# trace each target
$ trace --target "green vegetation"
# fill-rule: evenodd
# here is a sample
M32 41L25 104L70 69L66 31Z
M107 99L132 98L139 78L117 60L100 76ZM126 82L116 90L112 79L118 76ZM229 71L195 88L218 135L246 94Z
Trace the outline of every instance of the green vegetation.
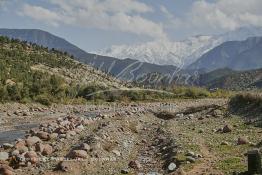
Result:
M255 108L261 110L262 110L262 96L260 94L256 93L242 93L234 96L230 99L230 103L229 104L232 109L235 108Z
M204 88L198 87L188 87L179 86L175 87L170 91L174 93L176 97L181 98L206 98L210 97L215 98L226 98L231 96L232 92L220 89L217 90L213 92L211 92Z
M61 52L57 51L53 49L50 51L46 48L33 44L29 44L25 42L21 42L17 40L11 39L11 40L5 37L0 37L0 102L14 101L23 102L27 102L34 101L42 103L48 105L53 102L59 102L65 100L63 99L71 98L76 95L75 85L71 84L67 84L65 80L59 76L34 70L30 67L37 64L42 64L51 67L58 67L69 68L72 66L77 66L71 58L67 55Z
M222 161L218 164L218 167L225 172L227 173L225 174L231 174L235 172L235 170L244 172L246 170L246 166L245 165L242 161L242 158L236 157L232 157L228 158Z
M9 39L5 37L0 37L0 102L6 102L13 101L25 103L32 102L38 102L48 106L52 103L65 103L73 101L76 102L90 101L90 100L111 102L120 101L148 101L171 100L177 98L195 98L218 97L228 96L228 93L221 91L217 91L212 93L203 88L191 87L178 87L170 89L166 89L166 91L157 91L148 89L120 90L116 87L112 90L109 86L98 85L94 83L92 85L81 82L81 80L73 81L76 79L71 77L72 81L67 81L64 74L62 73L65 69L69 71L73 69L77 70L81 68L81 64L73 60L73 57L64 53L54 49L48 50L48 48L25 42L13 39ZM44 71L38 68L37 65L41 65L54 70L54 71ZM93 76L91 70L88 75L89 77ZM56 69L63 70L59 72L55 71ZM93 81L97 80L94 76ZM102 81L105 79L102 79L98 81ZM102 74L97 76L103 76Z

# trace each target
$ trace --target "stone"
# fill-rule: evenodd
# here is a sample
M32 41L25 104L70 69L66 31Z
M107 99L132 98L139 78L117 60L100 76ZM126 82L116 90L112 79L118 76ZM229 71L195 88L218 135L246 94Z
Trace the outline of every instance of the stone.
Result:
M73 150L71 154L72 158L83 158L84 159L88 157L88 155L86 151L84 150Z
M121 153L117 150L112 150L112 151L116 156L120 157L121 155Z
M229 145L229 143L225 141L224 141L220 144L223 145Z
M81 149L86 151L90 151L91 147L86 143L82 143L80 146Z
M65 134L60 134L59 137L62 138L67 138L67 135Z
M195 155L195 153L191 151L188 151L186 154L186 156L194 157Z
M122 169L121 172L121 174L128 174L129 172L129 170L127 169Z
M239 137L237 143L239 145L249 144L249 142L247 138L245 137Z
M74 131L70 131L66 134L69 134L71 136L75 136L76 134L76 132Z
M84 129L84 126L83 125L79 125L78 127L77 125L77 129L82 130Z
M216 133L223 132L223 128L220 128L216 130Z
M24 153L28 151L29 151L28 147L24 146L20 146L16 149L20 152L18 153Z
M72 170L72 166L71 168L72 163L69 161L63 161L59 163L58 166L60 170L67 172Z
M193 163L197 160L196 159L190 156L187 156L186 159L186 161L190 161L188 162Z
M202 158L204 157L200 154L196 154L194 158Z
M9 153L5 152L0 152L0 161L5 161L9 159Z
M41 131L39 132L35 135L41 139L41 140L45 141L50 140L50 136L49 133Z
M25 153L25 157L27 161L32 162L30 163L34 164L38 162L38 156L36 152L34 151L27 151L29 152Z
M5 143L2 145L4 149L9 149L14 147L14 145L7 143Z
M42 156L43 154L44 156L52 154L53 150L52 146L48 144L46 144L46 146L45 144L42 152Z
M12 151L11 154L12 156L16 156L20 154L19 150L15 149L17 150Z
M16 142L14 147L18 149L21 147L25 146L26 144L24 140L20 140Z
M213 113L215 116L219 116L223 115L223 112L221 110L217 109L218 110L214 110Z
M226 133L231 132L233 127L230 125L225 125L222 130L223 133Z
M35 151L42 153L43 149L44 149L44 145L41 143L36 143L35 147Z
M171 162L168 166L168 170L170 171L174 171L177 167L176 164L172 162L172 164Z
M202 116L197 119L199 120L204 120L204 117Z
M130 161L129 163L129 167L135 169L140 169L142 167L140 163L136 160L134 161Z
M189 118L193 118L195 116L193 114L189 114L188 116Z
M38 142L42 142L40 138L36 136L32 136L34 137L28 137L25 141L26 145L29 146L33 146Z
M57 133L53 133L51 134L50 135L50 139L55 139L59 136L58 135Z
M0 174L3 175L13 175L13 171L14 171L10 166L2 164L0 164Z

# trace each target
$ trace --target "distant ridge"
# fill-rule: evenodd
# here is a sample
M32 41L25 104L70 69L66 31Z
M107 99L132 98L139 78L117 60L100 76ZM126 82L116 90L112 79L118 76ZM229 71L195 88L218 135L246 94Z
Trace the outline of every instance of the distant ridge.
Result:
M188 69L205 69L209 71L216 70L214 69L227 68L225 67L235 70L246 70L257 69L262 68L262 37L251 37L244 41L232 41L226 42L216 47L210 51L205 54L194 63L189 66Z
M112 75L116 76L121 79L128 80L133 80L142 75L153 72L158 72L164 74L168 73L171 74L177 70L177 67L173 66L165 65L159 65L143 62L133 59L127 59L121 60L116 58L104 56L88 53L74 45L64 39L42 30L36 29L0 29L0 35L6 36L10 38L14 38L27 41L33 43L44 46L50 48L48 49L54 48L61 51L66 52L74 56L76 60L93 66Z

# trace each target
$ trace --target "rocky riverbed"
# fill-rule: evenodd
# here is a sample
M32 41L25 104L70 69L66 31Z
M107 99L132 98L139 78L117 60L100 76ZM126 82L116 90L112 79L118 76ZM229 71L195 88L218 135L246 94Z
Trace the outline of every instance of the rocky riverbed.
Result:
M244 121L227 113L226 106L227 101L222 99L204 99L200 100L182 100L169 103L112 104L68 106L58 105L47 108L43 106L33 105L8 104L1 106L2 119L0 137L2 146L0 150L0 173L5 174L100 174L199 174L211 173L216 174L226 174L228 168L224 163L235 154L233 158L240 161L233 164L230 171L242 171L245 167L245 161L244 152L255 146L261 130L257 128L244 128ZM24 127L15 127L25 123L29 123ZM224 147L228 147L229 153L224 152ZM217 154L223 154L224 157L218 158ZM249 135L252 130L252 136Z

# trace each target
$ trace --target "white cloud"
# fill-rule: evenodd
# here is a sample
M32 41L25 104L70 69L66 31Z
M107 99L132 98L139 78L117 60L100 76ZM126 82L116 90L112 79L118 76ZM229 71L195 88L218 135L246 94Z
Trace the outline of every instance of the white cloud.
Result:
M48 9L40 6L36 6L25 4L20 13L25 16L27 16L39 21L45 22L56 26L62 24L72 25L77 26L89 28L94 28L134 33L134 34L145 35L154 38L165 38L166 35L163 29L162 25L143 17L143 14L151 13L155 11L149 6L136 0L73 0L47 0L53 7Z
M262 0L217 0L214 2L208 2L205 0L201 0L193 3L191 10L183 17L176 21L178 22L175 24L181 28L187 27L188 28L199 29L201 32L201 29L218 30L218 29L227 30L234 30L240 27L252 25L257 26L262 26Z
M16 0L0 0L0 9L4 11L7 11L7 7L9 3L12 3Z
M23 13L20 13L20 14L25 16L29 16L34 19L36 20L43 21L47 22L54 26L58 26L59 22L63 19L58 14L47 9L43 8L39 6L34 6L26 4L23 7Z

